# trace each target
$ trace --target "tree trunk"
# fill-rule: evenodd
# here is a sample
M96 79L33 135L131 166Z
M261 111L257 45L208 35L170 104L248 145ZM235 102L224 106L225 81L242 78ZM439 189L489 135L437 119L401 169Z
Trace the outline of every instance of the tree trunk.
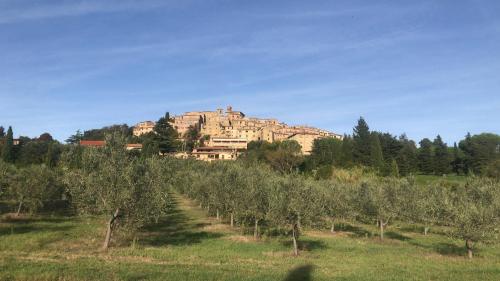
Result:
M219 220L220 220L219 211L217 208L216 213L216 219Z
M232 212L230 215L230 223L232 229L234 226L234 216Z
M424 235L427 236L429 229L429 227L425 226L424 229Z
M292 231L292 235L294 251L294 256L298 256L298 247L296 235L296 229L299 227L296 225L294 225Z
M23 202L23 201L22 199L19 203L18 208L16 213L16 217L18 217L20 214L22 208Z
M330 230L332 234L335 234L335 222L336 221L332 220L331 229Z
M110 220L108 221L107 225L107 229L105 239L102 248L102 250L107 250L109 246L110 241L113 227L115 222L117 218L119 213L119 209L116 209Z
M468 239L466 241L466 247L469 260L470 259L474 258L473 257L472 241Z
M381 220L379 221L380 233L380 239L383 240L384 238L384 225L383 220Z
M259 219L255 219L254 234L254 239L257 240L259 239L259 229L258 222L259 224Z

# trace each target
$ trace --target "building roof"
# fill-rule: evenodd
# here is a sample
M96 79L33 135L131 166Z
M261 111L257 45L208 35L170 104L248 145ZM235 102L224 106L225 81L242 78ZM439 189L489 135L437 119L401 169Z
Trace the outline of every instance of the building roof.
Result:
M80 145L84 146L88 146L101 147L105 146L105 141L95 140L81 140L80 143Z

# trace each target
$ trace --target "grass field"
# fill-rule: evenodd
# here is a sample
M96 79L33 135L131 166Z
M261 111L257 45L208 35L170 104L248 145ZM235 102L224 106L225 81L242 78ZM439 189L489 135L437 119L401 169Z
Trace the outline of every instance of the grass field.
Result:
M451 174L443 176L429 175L416 175L415 178L416 182L423 185L426 184L430 184L430 183L443 181L453 183L465 183L468 177L463 175L460 175Z
M500 245L479 247L476 257L471 261L464 257L463 243L435 233L423 237L419 228L411 228L394 225L388 229L387 238L382 242L377 238L374 226L354 226L333 236L326 231L307 231L301 238L301 255L293 258L289 238L265 238L257 243L237 229L233 230L227 226L205 216L204 212L182 198L178 198L176 209L158 225L145 228L140 234L137 243L115 246L105 253L98 251L103 238L103 219L90 217L85 218L50 216L4 221L0 224L0 280L177 280L311 280L500 280Z

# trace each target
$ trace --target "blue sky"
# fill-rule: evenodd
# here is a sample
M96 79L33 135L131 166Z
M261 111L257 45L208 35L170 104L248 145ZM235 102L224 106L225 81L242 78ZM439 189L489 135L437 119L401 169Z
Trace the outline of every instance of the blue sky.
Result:
M277 118L290 124L312 125L340 133L350 133L359 116L364 116L372 129L397 134L406 133L411 139L434 138L438 133L449 143L460 140L468 132L500 132L500 1L258 1L187 0L177 1L88 0L56 1L0 0L0 126L12 125L16 135L36 136L47 131L61 141L76 131L118 123L134 124L143 120L156 120L166 111L176 114L191 110L208 110L229 105L251 116Z

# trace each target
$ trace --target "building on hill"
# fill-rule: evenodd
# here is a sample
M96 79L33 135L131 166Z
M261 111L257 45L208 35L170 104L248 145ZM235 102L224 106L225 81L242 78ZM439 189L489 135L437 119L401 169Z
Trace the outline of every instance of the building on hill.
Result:
M189 112L173 117L171 124L179 132L179 138L183 137L190 127L194 127L198 129L201 136L209 136L208 146L213 147L224 147L227 154L223 154L226 160L228 155L232 155L231 149L241 150L246 148L248 143L252 141L262 141L273 142L287 140L296 140L301 146L303 154L310 154L315 139L328 137L342 139L342 135L337 134L324 130L307 126L290 126L275 119L247 117L242 111L234 111L232 107L228 106L225 111L220 108L214 111L197 111ZM134 135L140 135L151 131L154 126L154 122L147 121L139 123L134 128ZM202 151L192 151L197 158L202 158L208 152L202 149ZM215 159L222 159L222 153L220 158L212 158Z
M155 124L155 122L151 121L145 121L137 124L133 127L133 135L135 136L139 136L153 131Z
M195 159L210 162L222 160L235 160L239 156L242 151L237 149L222 146L214 147L210 147L206 146L208 147L203 147L195 148L191 154L191 157Z

